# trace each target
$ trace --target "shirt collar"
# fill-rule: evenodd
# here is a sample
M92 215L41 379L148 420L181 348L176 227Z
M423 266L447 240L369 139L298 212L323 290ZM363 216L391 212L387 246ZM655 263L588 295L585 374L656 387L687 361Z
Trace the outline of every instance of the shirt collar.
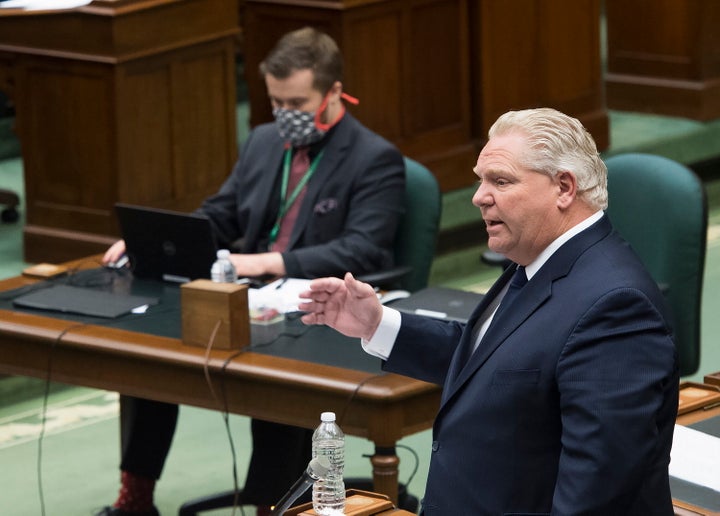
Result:
M540 254L536 259L526 266L525 271L529 281L556 251L565 243L573 237L589 227L602 218L604 214L603 210L599 210L589 217L585 219L565 232L548 245Z

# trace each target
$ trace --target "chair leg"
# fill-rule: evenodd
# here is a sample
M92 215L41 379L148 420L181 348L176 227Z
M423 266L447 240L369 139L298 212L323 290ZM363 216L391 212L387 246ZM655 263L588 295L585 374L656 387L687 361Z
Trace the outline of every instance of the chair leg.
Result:
M15 222L18 220L19 216L17 209L16 209L19 204L19 196L14 192L7 190L0 190L0 204L6 205L6 208L0 212L0 219L3 222Z
M204 497L191 500L183 504L179 510L178 516L195 516L200 512L223 508L232 507L236 501L236 493L233 489L222 493L218 493ZM243 505L242 500L242 490L237 495L237 501L238 505Z

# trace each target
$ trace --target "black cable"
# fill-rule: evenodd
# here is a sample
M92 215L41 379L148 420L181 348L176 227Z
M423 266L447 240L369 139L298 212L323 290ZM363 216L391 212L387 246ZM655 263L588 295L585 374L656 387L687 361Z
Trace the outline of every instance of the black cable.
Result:
M419 461L420 463L419 457L416 451L412 448L406 445L402 444L396 444L396 447L404 449L408 451L413 455L415 462L414 468L413 469L405 484L409 488L409 484L411 483L419 469Z
M209 370L209 363L210 353L218 330L223 321L218 319L207 343L203 367L206 382L213 398L220 408L228 439L231 452L232 471L234 495L232 511L232 515L234 515L239 503L239 484L238 480L236 451L230 426L229 415L229 408L225 389L224 376L226 368L230 361L244 352L246 347L233 354L225 360L221 368L220 384L222 397L218 397L212 385ZM241 515L245 515L243 507L240 506Z
M246 351L247 347L241 349L226 359L221 367L220 384L222 399L224 404L223 417L230 447L231 448L232 464L233 482L234 494L232 515L234 516L236 508L240 507L241 515L245 515L243 507L239 505L239 486L237 470L237 462L236 453L229 422L229 416L230 416L224 380L227 367L232 359L233 359Z
M344 420L347 410L361 388L368 382L375 379L380 378L388 374L383 372L378 374L369 376L364 379L360 382L358 384L350 395L342 408L342 412L338 415L337 420L338 426L342 427L341 423L345 421Z
M61 331L51 345L46 368L45 388L44 390L42 407L41 412L41 427L38 439L38 450L36 466L36 472L38 480L38 490L41 509L41 515L45 516L45 505L42 475L42 447L46 425L46 416L51 382L52 360L56 346L69 331L86 325L84 323L70 326Z

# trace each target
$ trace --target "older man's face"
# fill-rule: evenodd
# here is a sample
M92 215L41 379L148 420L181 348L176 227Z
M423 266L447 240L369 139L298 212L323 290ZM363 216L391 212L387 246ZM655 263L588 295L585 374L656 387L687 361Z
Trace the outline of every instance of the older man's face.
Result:
M547 175L525 168L518 160L526 146L524 135L518 132L491 138L480 154L474 171L480 180L472 203L480 209L487 228L489 248L522 265L526 265L536 258L542 250L563 232L561 216L558 204L561 189L555 180Z

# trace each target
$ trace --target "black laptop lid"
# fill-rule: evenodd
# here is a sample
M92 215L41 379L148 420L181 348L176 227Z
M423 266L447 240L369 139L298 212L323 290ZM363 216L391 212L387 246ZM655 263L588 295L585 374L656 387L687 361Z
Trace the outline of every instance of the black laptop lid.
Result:
M197 214L190 214L154 208L117 203L115 207L131 268L136 277L180 282L210 277L210 269L215 259L217 247L208 217Z

